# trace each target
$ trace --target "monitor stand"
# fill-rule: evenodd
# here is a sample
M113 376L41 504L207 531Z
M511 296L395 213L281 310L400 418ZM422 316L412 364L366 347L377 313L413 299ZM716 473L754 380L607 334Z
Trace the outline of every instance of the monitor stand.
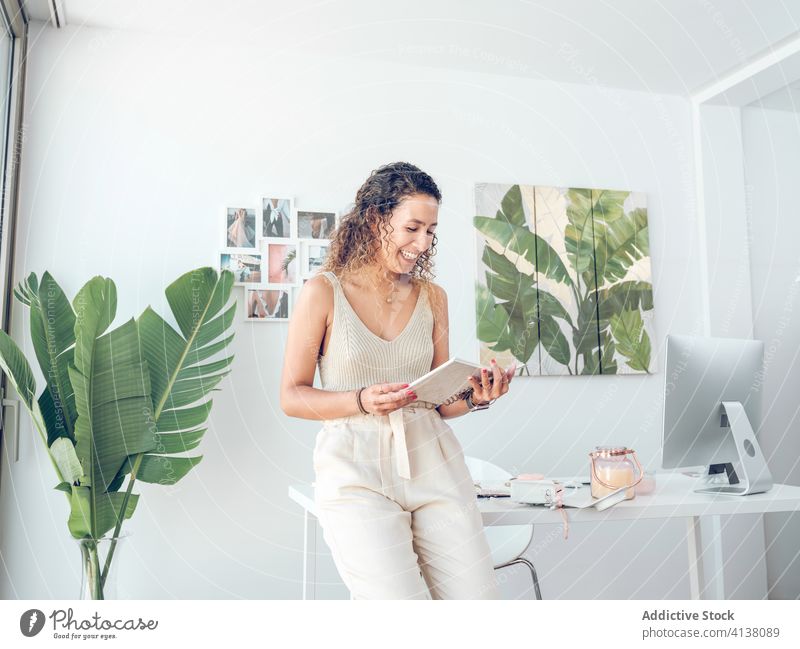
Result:
M710 465L706 474L700 481L700 486L694 490L699 493L714 493L732 495L745 495L769 491L773 485L772 477L743 406L740 402L722 402L721 407L723 421L727 420L730 432L733 436L739 459L741 476L737 475L732 463L714 464ZM727 476L728 484L719 485L718 478L724 472Z

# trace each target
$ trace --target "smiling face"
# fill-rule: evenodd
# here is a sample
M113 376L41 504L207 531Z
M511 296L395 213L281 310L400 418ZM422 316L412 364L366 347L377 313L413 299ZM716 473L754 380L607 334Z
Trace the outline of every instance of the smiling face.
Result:
M428 250L432 244L437 224L439 204L436 198L425 194L412 194L403 198L393 211L389 221L392 231L385 237L385 231L380 238L381 248L378 254L379 264L388 271L401 274L411 273L420 255Z

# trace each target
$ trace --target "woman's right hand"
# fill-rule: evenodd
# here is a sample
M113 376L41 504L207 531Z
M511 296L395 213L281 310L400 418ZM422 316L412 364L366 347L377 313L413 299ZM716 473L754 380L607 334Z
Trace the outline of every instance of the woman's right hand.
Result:
M388 415L390 413L414 402L417 397L413 391L408 389L408 384L400 383L383 383L369 386L364 389L361 393L361 402L365 410L370 414L378 416Z

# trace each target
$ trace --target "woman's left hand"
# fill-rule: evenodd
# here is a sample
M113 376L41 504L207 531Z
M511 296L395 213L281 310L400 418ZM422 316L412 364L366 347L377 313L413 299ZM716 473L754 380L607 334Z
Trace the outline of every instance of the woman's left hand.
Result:
M510 383L514 376L516 368L516 362L505 372L492 358L490 369L482 368L480 380L474 376L470 376L469 380L473 389L472 402L476 404L484 404L490 401L498 398L508 392Z

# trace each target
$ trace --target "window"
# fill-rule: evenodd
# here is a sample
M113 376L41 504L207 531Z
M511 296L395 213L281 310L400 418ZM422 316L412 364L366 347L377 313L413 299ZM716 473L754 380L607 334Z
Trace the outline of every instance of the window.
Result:
M17 205L17 196L21 147L22 100L24 96L25 60L27 41L27 20L20 3L14 0L0 0L0 326L7 332L9 327L10 305L13 298L12 285L13 252ZM0 376L0 397L2 401L0 423L0 450L9 448L5 424L7 410L6 391L6 376ZM18 445L14 443L13 448L15 453Z

